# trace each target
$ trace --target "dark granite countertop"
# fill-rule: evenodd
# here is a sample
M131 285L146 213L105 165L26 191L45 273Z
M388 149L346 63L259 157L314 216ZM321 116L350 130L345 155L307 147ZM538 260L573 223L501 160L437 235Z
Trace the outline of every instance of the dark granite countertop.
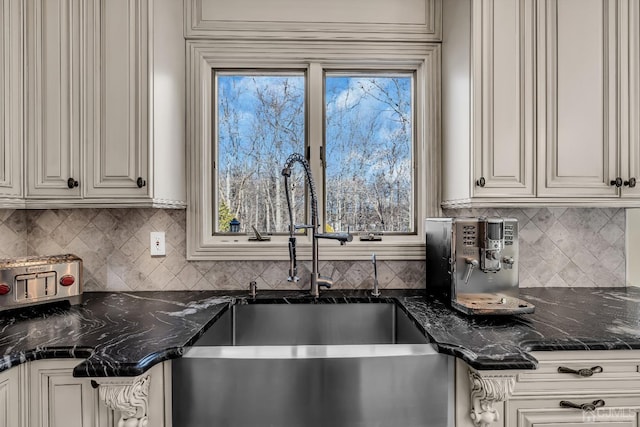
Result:
M85 292L82 305L73 306L63 303L11 311L0 314L0 371L29 360L52 358L87 358L74 369L74 377L139 376L156 363L181 356L184 347L192 344L227 308L232 299L227 296L205 291L177 292L147 292L119 293Z
M74 377L138 376L156 363L181 356L185 347L191 345L233 303L252 302L245 292L213 291L175 291L121 293L85 292L83 305L73 306L57 304L0 313L0 372L29 360L49 358L87 358L74 369ZM531 351L627 349L640 349L640 288L537 288L521 290L521 297L537 306L534 314L499 317L471 317L454 311L426 291L384 291L382 298L371 298L363 291L325 291L319 303L398 302L441 352L457 356L476 369L536 369L537 363ZM259 292L258 301L268 303L315 303L303 292Z
M444 304L431 298L399 297L401 303L422 327L441 352L459 357L472 367L483 370L500 369L536 369L538 364L531 352L542 351L603 350L640 349L640 288L522 288L520 297L536 306L535 313L515 316L499 316L471 317L453 311Z

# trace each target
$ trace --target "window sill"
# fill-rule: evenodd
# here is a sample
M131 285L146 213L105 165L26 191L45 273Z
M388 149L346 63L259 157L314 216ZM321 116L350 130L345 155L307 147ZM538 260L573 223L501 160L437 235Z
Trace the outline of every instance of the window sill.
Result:
M287 238L282 236L273 236L271 241L248 241L246 236L240 234L236 239L232 236L217 237L211 241L188 250L190 260L228 261L241 260L268 260L281 261L289 259ZM424 241L415 236L401 240L397 237L375 242L355 240L342 246L336 241L319 241L319 260L370 260L373 252L379 259L390 260L425 260L425 246ZM298 260L311 260L311 245L309 237L298 237L296 250Z

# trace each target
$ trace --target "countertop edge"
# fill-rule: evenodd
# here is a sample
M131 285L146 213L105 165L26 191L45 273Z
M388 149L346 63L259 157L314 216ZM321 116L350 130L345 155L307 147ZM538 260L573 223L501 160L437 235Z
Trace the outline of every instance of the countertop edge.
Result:
M104 339L103 335L75 346L65 346L65 336L71 329L59 329L57 324L44 336L49 345L41 345L37 340L21 342L24 332L33 327L29 320L49 321L51 313L24 318L24 327L12 330L16 341L6 341L6 354L0 358L0 372L30 361L55 358L82 359L73 370L74 377L135 377L143 374L156 364L181 357L186 348L196 342L232 305L258 303L275 304L392 303L404 311L439 353L455 357L477 370L536 370L539 362L532 353L552 351L640 350L640 334L633 326L639 322L640 291L615 289L594 289L582 292L571 289L572 310L560 316L550 308L567 306L556 302L564 300L567 291L559 289L530 292L539 304L546 303L549 307L538 315L502 319L489 317L469 317L459 313L427 292L416 290L388 290L379 298L372 297L365 291L331 290L317 300L300 291L265 291L255 299L240 291L183 292L177 300L165 293L92 293L94 307L108 307L99 314L97 326L113 328L111 334L118 335L120 322L131 323L127 313L150 313L141 326L123 345L134 346L138 339L145 343L135 351L124 351L127 347L114 347L113 342ZM606 303L611 324L597 329L595 334L584 326L586 318L593 315L592 307ZM79 319L61 317L70 328L75 328L73 319L88 330L94 330L91 316ZM182 326L172 331L177 333L165 342L160 338L166 336L161 324ZM565 330L557 327L557 320L566 318L570 322ZM165 304L147 312L146 303ZM620 308L628 307L626 317L618 315ZM112 318L111 306L115 311L118 322ZM104 305L107 300L121 305ZM11 326L17 319L10 319L6 325Z

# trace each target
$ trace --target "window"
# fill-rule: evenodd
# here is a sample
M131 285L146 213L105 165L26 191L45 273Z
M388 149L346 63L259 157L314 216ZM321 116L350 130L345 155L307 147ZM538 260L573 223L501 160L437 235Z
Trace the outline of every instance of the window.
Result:
M325 155L323 159L325 199L324 214L326 231L414 233L413 154L414 150L413 113L413 74L386 75L382 73L357 75L344 72L325 74L324 114L325 132L323 143ZM217 219L216 233L229 233L231 221L238 220L238 231L243 233L255 229L264 234L287 233L289 221L281 172L282 165L292 152L305 153L305 73L287 73L264 70L251 72L237 71L215 71L215 103L216 131L214 151ZM294 222L303 223L306 216L304 198L305 184L301 170L297 170L290 189Z
M325 116L325 213L327 226L336 231L410 233L415 232L414 199L415 178L413 164L414 147L413 116L413 74L406 73L391 75L385 73L369 74L339 73L327 72L324 80L325 94L324 104Z
M230 223L235 219L240 222L238 232L248 232L254 227L262 233L286 233L288 229L288 217L281 171L285 160L292 152L305 152L305 73L289 73L263 70L250 73L246 71L215 71L215 98L216 135L214 139L217 143L213 150L217 184L215 197L217 212L216 233L230 232ZM304 218L304 193L298 194L305 188L300 171L291 181L293 185L294 218Z
M287 240L289 222L282 169L287 158L293 152L304 154L309 161L316 185L320 222L326 231L348 231L354 234L354 241L342 247L333 241L320 241L320 259L368 259L373 251L383 257L399 259L419 259L424 257L423 219L438 212L439 131L436 110L439 100L439 46L416 43L403 44L404 49L383 48L374 43L289 43L275 42L255 47L245 44L239 50L234 42L217 41L191 49L192 73L188 116L192 122L191 132L187 253L190 259L230 260L235 259L288 259ZM309 223L309 201L302 168L296 164L289 194L294 205L294 223ZM310 238L298 240L298 258L310 257ZM255 240L253 229L257 230L266 240ZM369 240L374 234L383 240Z

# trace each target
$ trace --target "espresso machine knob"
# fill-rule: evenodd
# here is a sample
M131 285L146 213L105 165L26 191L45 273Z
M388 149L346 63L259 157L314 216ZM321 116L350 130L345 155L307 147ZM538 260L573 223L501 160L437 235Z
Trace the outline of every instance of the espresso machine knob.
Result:
M508 257L506 256L502 258L502 262L505 266L505 268L512 268L515 262L513 258L514 257Z

